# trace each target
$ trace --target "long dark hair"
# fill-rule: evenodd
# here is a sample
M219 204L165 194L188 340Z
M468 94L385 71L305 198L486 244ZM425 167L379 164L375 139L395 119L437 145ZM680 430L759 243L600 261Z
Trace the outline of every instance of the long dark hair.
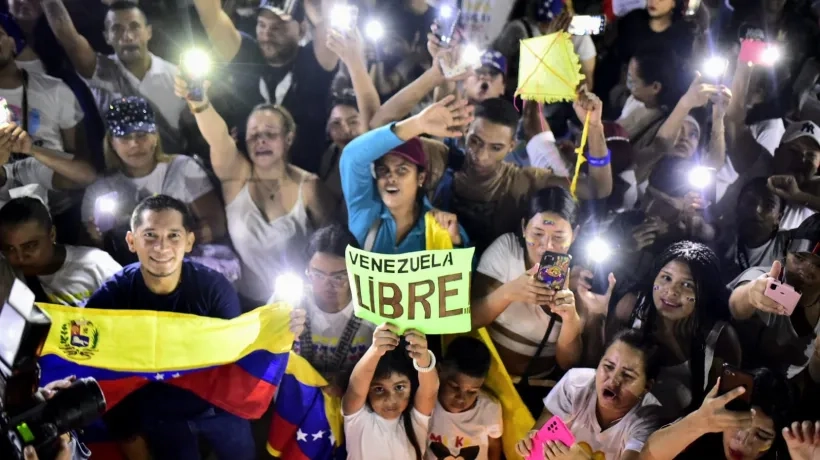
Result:
M527 222L534 216L541 213L548 212L553 213L568 221L570 225L574 230L577 224L579 210L577 204L568 190L562 187L546 187L535 192L531 195L526 212L523 217L524 221ZM522 248L526 249L526 245L523 234L523 229L519 228L516 235Z
M686 332L691 334L689 357L689 364L691 375L690 387L693 407L699 406L705 395L704 382L704 349L707 337L713 326L719 321L729 321L730 317L728 306L729 292L721 282L721 275L718 258L713 251L703 244L690 241L681 241L671 245L657 257L651 274L629 290L633 292L637 291L637 300L629 321L630 328L639 318L641 322L639 329L644 335L652 335L658 326L658 313L653 300L653 291L654 279L665 265L673 261L679 261L687 264L691 272L695 285L695 307Z
M411 388L409 403L400 416L406 434L415 452L416 460L422 460L422 450L413 428L412 419L413 402L419 386L418 375L406 350L407 344L404 338L401 338L399 345L393 350L387 352L380 359L373 376L372 380L389 378L393 374L397 374L405 376L410 380ZM367 402L368 407L372 409L369 398Z
M661 83L661 88L657 96L657 105L667 112L671 111L688 89L689 81L684 82L682 76L686 73L681 58L674 53L664 49L660 49L655 45L648 45L639 49L632 58L636 61L638 74L645 84L650 85L655 82Z

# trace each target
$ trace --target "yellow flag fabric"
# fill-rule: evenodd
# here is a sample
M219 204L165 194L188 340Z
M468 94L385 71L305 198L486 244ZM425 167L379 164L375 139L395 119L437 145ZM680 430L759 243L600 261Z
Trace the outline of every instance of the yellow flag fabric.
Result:
M232 363L256 351L267 351L274 354L286 353L291 349L294 338L288 327L291 307L282 302L255 309L231 320L204 317L187 314L141 310L115 310L89 309L47 304L38 304L51 318L52 326L41 354L43 357L53 355L91 367L130 372L157 372L190 370Z
M427 212L425 215L425 228L426 250L430 250L453 249L453 245L448 231L437 223L431 212Z
M578 86L583 78L579 58L575 52L569 34L565 32L557 32L549 35L522 40L520 44L519 77L516 95L523 99L546 103L575 100Z

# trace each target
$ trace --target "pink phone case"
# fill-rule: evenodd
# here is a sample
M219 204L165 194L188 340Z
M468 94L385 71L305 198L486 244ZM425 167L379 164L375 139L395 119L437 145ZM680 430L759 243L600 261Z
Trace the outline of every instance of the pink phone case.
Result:
M560 417L554 415L536 434L533 439L533 448L526 460L544 460L544 444L549 441L558 441L570 448L575 442L575 438Z
M771 280L764 291L764 295L771 299L776 301L786 309L787 315L791 315L793 312L802 295L791 286L776 280Z
M742 40L739 55L739 60L743 62L750 62L754 64L761 64L762 56L767 47L766 42L758 40L748 39Z

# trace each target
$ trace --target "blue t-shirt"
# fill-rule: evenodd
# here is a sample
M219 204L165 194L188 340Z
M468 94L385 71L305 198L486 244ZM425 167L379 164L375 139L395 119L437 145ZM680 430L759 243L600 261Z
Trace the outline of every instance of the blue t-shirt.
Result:
M182 265L182 275L178 286L171 294L159 295L151 292L145 284L139 263L128 265L102 285L86 303L85 308L144 310L184 313L216 318L229 319L239 316L241 312L238 294L228 280L221 274L202 265L186 259ZM177 387L153 381L128 397L110 411L105 418L112 430L119 434L126 436L142 430L143 426L160 421L194 418L212 409L210 404L193 393Z

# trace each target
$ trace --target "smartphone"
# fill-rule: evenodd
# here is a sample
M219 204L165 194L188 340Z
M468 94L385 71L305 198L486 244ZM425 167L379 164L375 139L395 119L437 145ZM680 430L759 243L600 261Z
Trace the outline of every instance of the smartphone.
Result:
M8 125L12 122L12 115L10 110L8 106L8 103L6 99L0 96L0 128L4 127Z
M752 39L747 39L741 40L741 46L739 54L739 60L743 62L748 62L756 65L767 66L771 66L775 64L779 57L779 53L775 46L762 40Z
M436 35L442 45L449 46L451 43L457 27L461 12L459 9L454 6L446 4L444 4L439 7L439 13L436 22L437 27L436 31Z
M185 79L188 86L188 99L192 101L200 102L204 100L204 82L211 69L211 57L206 51L196 48L192 48L183 53L180 60L180 66L182 70L182 74Z
M584 35L598 35L604 32L606 21L604 15L596 15L592 16L588 15L577 15L572 18L568 31L571 35L581 36Z
M104 195L100 196L95 200L94 219L95 224L99 231L103 234L115 228L116 224L116 208L118 193L116 192L111 192Z
M754 387L754 379L753 375L728 364L724 364L721 372L720 379L719 394L723 395L738 387L744 387L746 391L737 398L729 402L726 406L727 409L735 411L747 411L751 409L751 400Z
M533 448L526 460L541 460L545 458L544 449L545 442L554 441L562 442L565 446L570 447L575 443L575 439L573 435L559 416L552 416L547 422L533 437Z
M686 5L685 15L688 16L693 16L697 11L700 6L701 2L701 0L688 0L687 4Z
M548 288L557 291L564 289L568 276L571 259L570 255L547 251L542 256L539 268L537 275L537 279L546 284Z
M764 291L764 295L780 304L786 309L787 315L791 315L800 299L802 294L798 292L791 286L779 280L771 280Z
M330 22L331 28L345 35L349 34L356 26L358 19L358 9L355 5L337 4L332 8Z

